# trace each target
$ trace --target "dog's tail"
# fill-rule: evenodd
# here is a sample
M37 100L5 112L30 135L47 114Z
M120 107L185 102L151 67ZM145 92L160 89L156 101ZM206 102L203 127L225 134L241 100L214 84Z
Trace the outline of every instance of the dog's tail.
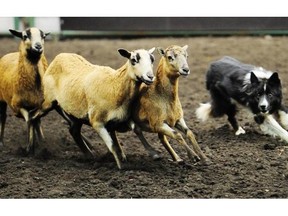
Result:
M211 103L207 102L209 103L200 103L200 107L196 109L196 117L200 120L204 122L205 121L211 116L212 108L212 107Z

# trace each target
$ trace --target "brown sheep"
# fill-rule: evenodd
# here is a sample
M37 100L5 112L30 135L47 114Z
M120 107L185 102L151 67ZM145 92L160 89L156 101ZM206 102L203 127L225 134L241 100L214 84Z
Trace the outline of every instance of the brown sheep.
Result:
M3 145L4 131L6 119L7 115L6 116L7 105L10 107L17 117L23 117L27 123L28 129L28 144L26 148L28 154L33 146L34 151L35 138L34 137L35 130L38 136L38 139L42 139L43 135L40 124L40 121L37 121L32 124L30 120L30 111L40 107L43 101L42 81L41 81L48 64L44 54L44 39L49 33L45 33L37 28L33 27L21 32L10 29L9 31L15 36L21 38L19 49L19 52L10 53L4 56L0 59L0 126L1 130L0 139L0 145Z
M126 156L119 145L115 145L116 139L116 135L108 132L107 126L120 123L126 121L130 116L130 103L137 94L140 84L143 82L149 85L154 82L153 67L154 56L152 54L155 48L148 50L141 49L130 52L124 49L118 49L119 53L128 60L123 66L116 70L106 66L93 65L81 56L76 54L64 53L57 55L48 68L43 78L44 94L45 101L43 102L41 110L35 113L34 118L39 118L54 108L69 122L70 130L69 130L75 141L84 153L93 155L89 142L81 133L81 128L83 124L91 125L103 140L108 148L115 158L118 168L121 169L121 163L118 156L121 152L122 159L125 160Z
M178 94L178 82L180 76L187 76L190 72L187 61L187 44L183 47L173 45L168 47L165 51L161 48L157 49L162 56L157 69L156 79L152 85L148 87L143 85L141 86L139 96L133 105L134 108L132 114L132 118L135 123L134 131L142 142L144 146L154 158L158 157L156 152L148 143L144 137L142 131L158 133L159 139L175 161L182 162L182 160L176 153L170 145L167 139L169 137L177 140L180 144L184 146L188 154L189 158L196 160L200 158L202 162L208 162L208 159L201 150L192 131L187 126L184 120L183 112L180 100ZM194 151L187 144L180 133L172 128L175 127L185 134L192 144Z

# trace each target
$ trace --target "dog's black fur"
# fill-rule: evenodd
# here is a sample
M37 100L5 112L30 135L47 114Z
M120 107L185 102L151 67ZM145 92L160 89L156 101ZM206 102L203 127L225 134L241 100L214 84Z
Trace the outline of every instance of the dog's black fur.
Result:
M236 101L240 104L249 108L254 115L254 119L258 124L262 124L265 118L265 115L272 114L280 110L287 112L286 108L282 104L282 89L280 80L277 72L273 73L262 68L256 67L252 65L245 64L231 57L226 56L219 60L211 63L206 75L206 86L210 93L212 101L211 104L210 116L216 117L220 117L226 114L228 116L228 120L236 132L240 128L235 117L237 110L236 104L233 102Z

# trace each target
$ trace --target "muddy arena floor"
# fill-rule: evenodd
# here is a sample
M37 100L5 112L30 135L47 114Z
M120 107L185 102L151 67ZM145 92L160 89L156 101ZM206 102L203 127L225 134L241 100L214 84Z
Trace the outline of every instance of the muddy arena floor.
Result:
M116 68L120 67L126 61L118 54L117 49L122 47L131 50L139 48L150 48L156 46L166 47L173 44L182 45L188 44L189 64L192 73L186 78L181 77L179 84L179 95L183 108L186 122L195 134L200 146L213 163L209 166L194 164L189 161L184 149L177 143L171 140L172 145L180 156L185 160L186 165L179 165L170 160L170 156L158 140L157 134L144 133L147 139L162 154L162 159L157 161L150 158L137 137L131 132L119 134L119 138L127 155L128 160L124 165L124 170L118 170L114 159L108 152L104 143L92 129L85 126L82 131L93 143L96 153L96 160L86 160L68 132L68 125L54 110L41 120L46 140L36 149L35 155L26 157L22 155L21 150L26 144L26 126L23 120L16 118L9 108L5 134L5 144L0 150L0 198L161 198L288 198L288 151L287 144L273 138L261 134L259 129L252 117L240 109L238 116L239 123L247 130L245 135L235 136L226 118L212 119L205 123L199 122L194 115L199 103L209 100L209 95L205 88L205 74L210 62L218 59L225 55L234 57L244 62L264 67L269 70L278 70L282 81L284 103L288 105L288 37L211 37L156 38L132 39L126 40L112 39L49 41L45 42L45 54L50 63L54 56L63 52L76 52L95 64L106 65ZM0 56L18 49L19 40L3 38L0 42ZM155 52L156 59L154 69L156 67L160 56Z

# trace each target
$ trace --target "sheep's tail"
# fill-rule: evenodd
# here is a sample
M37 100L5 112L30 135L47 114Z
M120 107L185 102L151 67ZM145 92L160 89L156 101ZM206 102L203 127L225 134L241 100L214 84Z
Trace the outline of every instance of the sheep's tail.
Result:
M200 103L200 107L196 109L196 117L203 122L207 120L211 115L212 109L211 103L207 102L209 103Z

